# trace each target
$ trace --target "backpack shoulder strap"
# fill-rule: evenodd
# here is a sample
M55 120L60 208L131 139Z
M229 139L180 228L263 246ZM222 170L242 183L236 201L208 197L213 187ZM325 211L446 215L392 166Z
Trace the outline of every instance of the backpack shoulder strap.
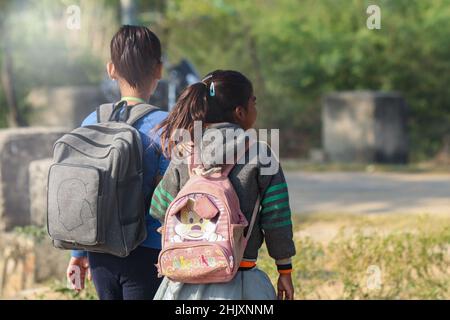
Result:
M97 107L96 113L97 115L97 123L105 122L109 121L110 118L114 110L114 104L112 103L106 103L108 104L103 104Z
M139 120L143 117L153 112L161 109L155 106L148 104L138 104L131 107L130 110L129 116L126 122L128 124L132 126Z
M132 126L140 119L145 116L152 112L161 109L157 107L147 104L139 104L128 108L129 108L129 114L126 123ZM123 106L113 104L112 102L107 104L103 104L97 107L97 123L106 122L110 121L113 114L119 110L115 110L115 106L119 108Z
M251 219L247 232L245 236L245 240L247 243L251 235L256 219L256 217L260 207L260 202L261 198L260 194L258 194L254 209L252 213Z

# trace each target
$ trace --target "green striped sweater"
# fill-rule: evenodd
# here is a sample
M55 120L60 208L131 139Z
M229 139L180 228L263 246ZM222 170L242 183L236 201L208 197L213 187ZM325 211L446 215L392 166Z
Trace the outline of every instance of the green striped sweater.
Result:
M290 205L289 200L288 187L281 166L275 175L261 175L261 169L265 166L259 162L252 164L248 161L244 164L237 164L230 173L229 178L239 198L241 209L249 222L255 205L258 193L262 195L261 200L261 208L257 215L256 221L243 258L249 261L256 261L259 249L265 240L269 255L276 260L277 264L290 263L290 258L295 255ZM170 203L176 196L179 191L189 178L187 165L171 163L159 185L155 189L151 203L150 214L155 218L163 222L166 211ZM217 124L216 127L224 126L228 128L234 125L226 124Z

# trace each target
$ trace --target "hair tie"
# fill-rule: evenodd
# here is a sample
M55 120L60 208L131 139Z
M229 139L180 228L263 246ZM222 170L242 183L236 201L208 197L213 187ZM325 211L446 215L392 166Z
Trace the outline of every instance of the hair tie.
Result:
M209 88L209 95L212 97L216 96L215 95L215 86L214 81L211 81ZM211 74L207 76L203 79L202 78L202 83L204 83L207 88L207 85L206 80L210 79L214 76Z
M211 97L215 96L215 89L214 82L211 82L210 87L210 95Z

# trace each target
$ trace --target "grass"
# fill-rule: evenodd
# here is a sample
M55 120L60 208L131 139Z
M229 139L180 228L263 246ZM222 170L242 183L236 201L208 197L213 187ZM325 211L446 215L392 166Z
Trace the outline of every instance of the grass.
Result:
M331 214L317 213L315 214L294 216L294 229L297 254L293 259L294 271L293 276L296 299L450 299L450 219L446 216L407 215L397 214L373 215ZM67 289L63 281L52 281L51 289L62 299L97 299L93 283L88 283L86 290L79 294ZM275 287L278 275L273 261L263 244L258 261L258 267L267 272ZM327 231L319 234L317 230Z
M293 259L294 270L293 277L297 299L450 299L450 222L448 217L399 215L387 215L363 217L359 216L318 215L295 218L296 242L297 255ZM305 236L303 231L313 227L328 226L334 223L337 230L336 235L330 240L315 239L310 236ZM259 267L268 273L274 285L276 285L277 273L272 261L264 247L260 253Z
M85 289L80 292L77 292L69 288L64 281L55 280L50 283L50 288L52 289L53 293L57 295L60 299L77 300L97 300L98 298L95 288L92 281L87 281L86 279L85 285Z
M47 235L47 231L45 227L41 227L32 225L28 225L26 226L15 227L13 231L19 235L21 235L30 238L39 243L43 241Z

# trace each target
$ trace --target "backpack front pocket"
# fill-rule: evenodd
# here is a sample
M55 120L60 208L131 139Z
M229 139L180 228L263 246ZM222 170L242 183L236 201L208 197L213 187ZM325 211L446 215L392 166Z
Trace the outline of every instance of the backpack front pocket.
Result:
M48 204L47 220L48 232L52 239L84 245L95 245L101 242L103 237L98 231L99 219L99 208L101 205L101 172L95 167L84 165L60 164L55 164L49 169L48 184Z
M197 283L218 282L217 279L224 279L232 273L232 264L233 258L227 250L219 245L210 243L202 244L179 244L165 249L160 253L158 266L160 274L166 276L172 280L188 283Z

